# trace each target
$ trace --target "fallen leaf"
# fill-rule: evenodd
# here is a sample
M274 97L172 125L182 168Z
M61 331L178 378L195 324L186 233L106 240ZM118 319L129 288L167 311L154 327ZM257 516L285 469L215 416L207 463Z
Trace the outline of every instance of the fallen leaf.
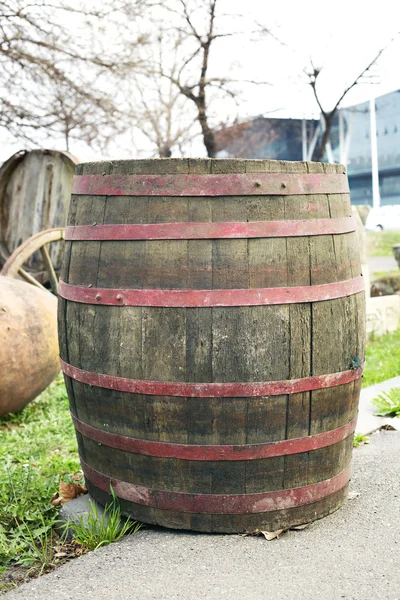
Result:
M60 559L65 558L74 558L83 554L88 551L82 547L79 543L74 540L70 540L72 541L62 543L62 545L55 546L55 557Z
M87 489L84 485L73 483L71 484L60 481L59 490L60 495L63 497L65 502L69 501L73 499L82 494L87 493Z
M50 503L55 506L57 506L63 503L63 499L59 494L58 492L55 492L52 497Z
M356 498L360 496L360 492L352 491L348 493L348 500L351 500Z
M50 501L52 505L57 506L65 503L83 494L86 494L88 490L85 485L73 483L70 484L60 480L59 488L59 492L55 493Z
M259 529L257 529L252 532L248 532L240 534L238 534L242 537L247 537L252 536L256 537L261 535L261 533Z
M260 531L261 534L269 541L276 538L280 538L278 537L287 530L283 529L282 529L271 532L265 531Z
M272 532L259 530L259 529L254 530L253 532L241 534L241 536L258 536L262 535L263 537L269 541L276 538L279 538L280 535L290 530L303 530L309 527L310 523L305 523L307 524L302 524L287 528L277 530Z

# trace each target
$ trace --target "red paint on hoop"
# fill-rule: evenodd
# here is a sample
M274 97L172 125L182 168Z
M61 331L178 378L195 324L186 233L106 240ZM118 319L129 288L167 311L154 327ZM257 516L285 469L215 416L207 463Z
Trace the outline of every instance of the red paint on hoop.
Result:
M82 435L94 441L110 447L133 453L157 457L199 461L233 461L250 460L289 455L311 451L335 444L345 439L355 431L357 418L345 425L334 430L305 437L257 444L229 445L191 445L153 441L134 438L108 432L91 426L71 415L76 428Z
M289 287L241 289L210 289L206 290L178 289L124 289L98 288L70 285L60 280L58 290L59 296L67 300L89 304L132 306L176 307L194 307L253 306L316 302L349 296L364 290L363 276L353 279L320 285Z
M70 241L81 240L85 241L110 240L125 240L218 239L273 237L317 236L321 235L346 233L355 231L355 222L352 216L343 218L277 221L237 222L192 222L145 224L125 224L85 225L65 227L65 240Z
M139 380L113 376L86 371L73 366L60 359L61 367L65 375L85 384L123 392L151 395L206 398L213 397L254 397L283 395L328 388L346 384L359 379L362 375L362 367L336 373L288 380L264 382L204 383L180 382L165 382L146 380Z
M73 179L72 194L83 195L99 195L116 196L120 195L139 196L211 196L276 195L340 194L349 192L347 176L343 174L295 174L273 173L244 173L223 175L211 174L207 175L187 174L161 175L130 175L124 174L102 175L76 175Z
M81 458L82 469L86 478L94 485L105 492L110 493L110 484L119 498L135 503L160 509L194 513L219 514L246 514L288 509L318 501L343 489L350 480L350 465L340 473L331 478L318 483L297 488L250 494L233 495L229 494L208 494L186 493L156 490L115 479L92 468Z

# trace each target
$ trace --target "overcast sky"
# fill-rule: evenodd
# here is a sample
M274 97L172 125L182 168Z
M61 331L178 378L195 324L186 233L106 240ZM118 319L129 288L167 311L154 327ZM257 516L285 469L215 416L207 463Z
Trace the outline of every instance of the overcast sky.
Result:
M316 66L324 67L319 81L323 105L328 109L334 105L341 92L377 54L379 50L389 44L374 71L377 75L374 86L362 85L354 89L345 100L344 105L348 105L369 99L371 94L378 95L400 88L400 39L397 34L400 30L400 2L384 0L375 2L352 0L319 1L315 0L270 2L261 0L221 0L230 12L246 9L247 28L251 27L251 20L255 20L269 28L284 45L264 41L257 44L249 43L245 36L240 36L240 41L231 39L232 52L240 63L244 79L265 79L274 85L263 89L248 86L242 108L243 115L260 114L278 110L277 116L298 117L316 115L318 111L309 86L305 85L304 70L311 58ZM369 8L374 3L375 9Z
M220 14L236 15L223 17L218 20L220 30L242 32L237 35L221 39L214 45L211 58L212 72L217 75L230 75L239 81L247 80L266 81L272 85L238 84L240 98L237 106L230 105L226 100L215 102L212 108L216 122L237 116L242 119L260 114L287 117L318 117L318 109L303 72L311 58L316 66L324 67L319 81L322 103L327 110L333 106L343 90L374 57L381 48L388 46L374 70L374 84L356 86L341 105L346 106L367 100L373 95L378 96L400 88L400 2L393 0L381 0L373 3L375 7L369 9L371 2L358 0L339 0L322 2L317 0L271 2L267 0L219 0ZM256 41L252 33L256 22L271 30L280 43L269 37ZM81 160L101 158L83 146L76 145L71 149ZM22 147L21 143L3 143L0 158L5 159ZM129 146L121 151L121 147L111 148L110 152L114 157L129 156ZM193 154L204 155L204 148L200 142L192 148ZM62 148L62 143L52 139L47 146Z

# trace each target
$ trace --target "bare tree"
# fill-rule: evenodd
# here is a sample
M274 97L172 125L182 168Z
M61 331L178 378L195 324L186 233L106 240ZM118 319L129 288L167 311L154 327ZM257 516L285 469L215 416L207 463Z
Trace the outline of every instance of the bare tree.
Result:
M146 59L142 60L152 67L141 73L135 73L131 76L133 92L130 111L135 125L135 129L140 131L150 143L155 155L168 158L175 152L182 154L183 150L196 135L194 128L196 121L196 115L188 101L173 82L177 77L180 66L180 60L182 40L181 35L172 38L167 32L160 31L151 46L142 48L142 54L146 54ZM161 72L166 74L165 78L160 76ZM167 46L170 51L164 52Z
M370 74L371 70L378 60L386 48L381 49L371 61L345 89L341 94L331 110L324 109L317 86L318 79L322 71L322 67L315 67L311 60L311 69L305 69L305 73L308 78L308 82L312 89L316 101L320 110L323 123L323 132L319 143L315 151L315 160L322 161L329 140L334 120L342 102L349 92L357 85L364 82L366 78Z
M229 77L215 76L210 76L210 60L212 49L218 39L233 34L217 31L216 26L218 0L167 0L167 2L153 4L158 10L163 9L170 18L171 23L169 29L170 34L179 40L180 53L179 58L179 64L174 69L166 70L163 66L152 64L153 73L171 82L183 97L193 104L195 108L196 118L199 123L205 148L209 157L214 157L217 150L214 130L210 122L210 91L215 90L232 98L236 95L232 86L234 82Z
M61 133L64 140L65 148L69 153L72 140L84 140L90 146L105 150L112 137L123 131L124 115L117 109L111 99L105 97L99 97L89 91L83 95L77 90L71 90L61 86L60 90L55 87L53 96L48 98L46 114L42 118L47 120L43 124L47 135L51 134L57 138Z
M226 152L231 157L256 158L261 158L260 153L264 149L270 144L279 140L282 133L277 126L277 119L258 117L258 118L241 122L237 121L230 125L224 124L216 130L216 136L217 150ZM299 138L301 142L301 130Z
M122 33L128 21L132 24L141 0L130 2L115 0L111 8L98 8L99 3L89 0L82 5L78 0L14 0L10 2L0 1L0 127L5 128L12 136L36 143L40 132L47 131L53 135L58 132L63 135L68 147L72 136L91 143L105 139L102 130L107 114L110 128L113 123L113 115L117 110L117 97L113 78L118 77L137 66L137 49L145 40L133 27L128 36Z

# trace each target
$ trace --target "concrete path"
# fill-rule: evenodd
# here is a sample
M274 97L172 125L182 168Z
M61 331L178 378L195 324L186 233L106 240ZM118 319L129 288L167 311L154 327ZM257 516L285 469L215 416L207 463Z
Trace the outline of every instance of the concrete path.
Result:
M398 266L396 261L393 256L385 257L369 257L368 260L369 269L371 278L373 277L373 273L378 272L386 272L391 271L398 270Z
M7 600L217 600L340 600L400 600L400 538L399 534L400 500L400 432L379 432L372 437L370 444L355 450L352 489L360 494L339 511L301 531L291 531L270 542L254 537L196 534L150 529L66 564L54 572L5 595Z

